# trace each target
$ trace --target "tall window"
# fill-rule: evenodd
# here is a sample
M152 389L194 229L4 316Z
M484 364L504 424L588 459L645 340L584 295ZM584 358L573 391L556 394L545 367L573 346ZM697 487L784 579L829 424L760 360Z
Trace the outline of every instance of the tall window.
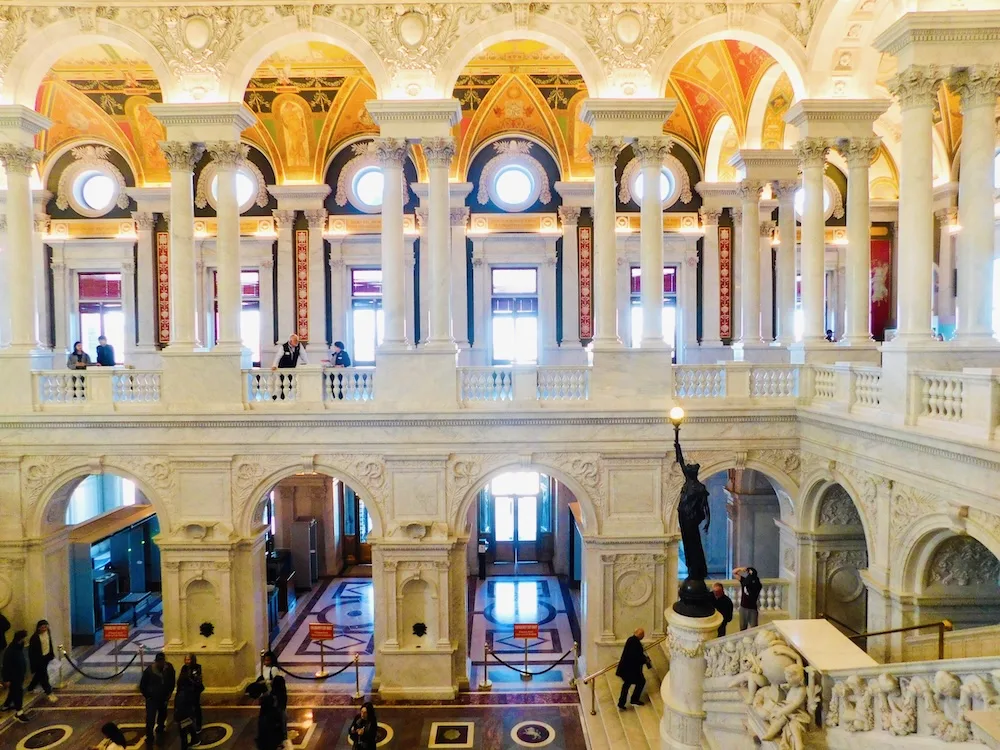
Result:
M663 294L662 325L664 340L676 349L675 335L676 329L676 289L677 269L673 266L666 266L663 272ZM634 265L631 269L630 287L631 293L631 336L630 347L639 349L642 336L642 324L643 316L641 302L641 269Z
M117 362L122 364L125 344L125 319L122 307L121 273L79 273L79 302L80 336L84 349L92 358L96 357L99 336L105 336L114 348Z
M382 307L382 269L353 268L351 272L351 308L353 340L354 350L352 360L356 366L371 366L375 364L375 356L377 348L382 342L384 337L384 315Z
M532 364L538 361L538 313L537 268L495 268L491 270L492 290L492 307L491 322L492 344L492 360L494 364Z
M253 362L259 365L261 356L260 277L258 270L243 270L241 274L241 314L240 321L241 341L243 346L251 351ZM217 272L213 272L214 304L214 341L218 344L219 318Z

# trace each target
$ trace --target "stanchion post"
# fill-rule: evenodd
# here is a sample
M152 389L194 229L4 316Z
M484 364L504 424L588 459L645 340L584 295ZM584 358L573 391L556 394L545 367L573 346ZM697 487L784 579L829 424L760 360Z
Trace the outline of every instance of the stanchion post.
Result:
M319 641L321 663L320 670L314 675L318 678L325 678L329 675L325 668L325 641Z
M262 676L263 674L263 662L266 652L265 648L260 650L259 667L259 671Z
M528 670L528 657L529 639L525 638L524 641L524 671L521 675L521 681L532 681L532 674Z
M596 707L596 677L590 681L591 695L591 709L590 713L592 716L597 714Z
M573 646L572 676L569 682L569 687L575 687L577 682L579 649L579 644L574 641Z
M489 645L484 643L483 670L483 678L478 687L482 691L489 691L492 687L492 683L488 677L488 667Z
M116 674L119 670L118 659L118 652L117 647L113 647L114 663L114 670Z
M63 664L66 658L66 652L63 644L59 644L58 649L60 653L60 659L58 667L58 685L61 690L64 687L63 674Z
M356 691L354 695L354 699L358 699L362 698L364 694L360 691L359 658L360 660L359 654L355 653L353 659L355 668L356 686Z

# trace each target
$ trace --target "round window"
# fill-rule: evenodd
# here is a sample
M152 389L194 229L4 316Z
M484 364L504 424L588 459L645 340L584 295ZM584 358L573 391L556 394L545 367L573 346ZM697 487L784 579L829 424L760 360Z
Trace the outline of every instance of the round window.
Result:
M101 171L89 170L81 173L77 178L74 187L76 201L84 208L97 213L103 213L109 210L117 195L117 184L110 176Z
M800 216L802 215L804 203L804 188L799 187L796 191L794 197L794 206L796 214ZM829 192L824 186L823 197L823 206L824 216L828 215L830 211L831 201Z
M531 199L534 191L535 183L534 176L523 166L512 164L501 168L497 173L494 179L494 190L499 201L511 207L524 207Z
M252 175L242 169L236 172L236 196L240 212L245 211L251 204L256 195L258 188L256 180ZM212 176L211 189L213 201L218 201L218 175Z
M674 186L673 181L673 177L669 170L663 168L660 173L659 188L660 198L661 202L665 201L673 192ZM632 186L632 192L636 203L640 203L644 193L644 182L641 170L639 170L633 179Z
M384 176L380 168L375 166L366 166L358 171L352 182L352 188L355 196L360 203L367 207L376 208L382 205L384 188Z

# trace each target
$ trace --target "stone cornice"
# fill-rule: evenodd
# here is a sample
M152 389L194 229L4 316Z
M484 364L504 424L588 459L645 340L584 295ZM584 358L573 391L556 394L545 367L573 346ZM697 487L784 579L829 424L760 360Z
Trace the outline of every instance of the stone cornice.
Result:
M52 120L22 105L15 104L13 105L0 105L0 133L5 133L11 131L20 132L32 136L52 126Z
M366 101L366 107L375 123L382 127L389 124L412 123L429 123L445 125L450 128L455 126L461 118L461 107L457 99L447 98L448 99L400 100L383 99Z
M784 117L785 122L798 128L807 123L868 122L872 123L887 111L891 101L883 99L810 99L797 101L788 111Z
M994 43L1000 42L1000 11L940 11L936 12L916 12L906 13L886 29L871 44L876 50L894 56L908 46L914 44L929 44L958 45L983 42Z
M777 179L794 178L798 171L798 160L791 149L740 149L730 160L730 165L743 170L748 179Z
M310 208L321 208L331 191L330 185L304 184L302 185L267 185L267 191L278 201L278 205L280 209L290 208L304 210Z
M594 199L594 182L591 180L587 181L556 181L553 186L555 190L563 199L563 205L583 207L589 207L593 205Z
M232 126L239 133L257 122L257 118L244 103L220 102L222 103L186 103L154 104L149 106L149 111L167 128L179 126Z
M612 135L628 139L643 136L653 136L662 135L662 127L677 106L677 100L661 98L639 99L606 99L588 98L583 101L580 111L580 118L594 129L595 135Z

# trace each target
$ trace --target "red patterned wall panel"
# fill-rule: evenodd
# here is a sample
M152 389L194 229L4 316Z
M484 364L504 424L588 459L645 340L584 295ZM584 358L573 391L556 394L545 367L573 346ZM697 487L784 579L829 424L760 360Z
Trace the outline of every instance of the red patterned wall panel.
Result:
M580 299L579 311L580 321L580 335L583 340L593 338L593 300L592 296L593 288L592 265L592 227L579 227L578 231L579 249L579 277Z
M296 330L300 338L308 342L309 336L309 230L297 230L295 234L296 312Z
M718 229L719 259L720 277L719 282L720 296L719 300L720 310L720 329L719 334L721 339L730 339L732 335L731 329L732 315L732 282L731 271L732 259L731 228L720 225ZM711 304L711 301L706 301L706 304Z
M158 339L161 344L168 344L171 336L170 325L170 315L169 232L157 232L156 237L157 259L157 317Z
M880 239L873 239L870 244L871 250L871 267L870 271L871 297L871 334L877 340L884 340L884 333L890 322L892 313L892 249L890 240Z

